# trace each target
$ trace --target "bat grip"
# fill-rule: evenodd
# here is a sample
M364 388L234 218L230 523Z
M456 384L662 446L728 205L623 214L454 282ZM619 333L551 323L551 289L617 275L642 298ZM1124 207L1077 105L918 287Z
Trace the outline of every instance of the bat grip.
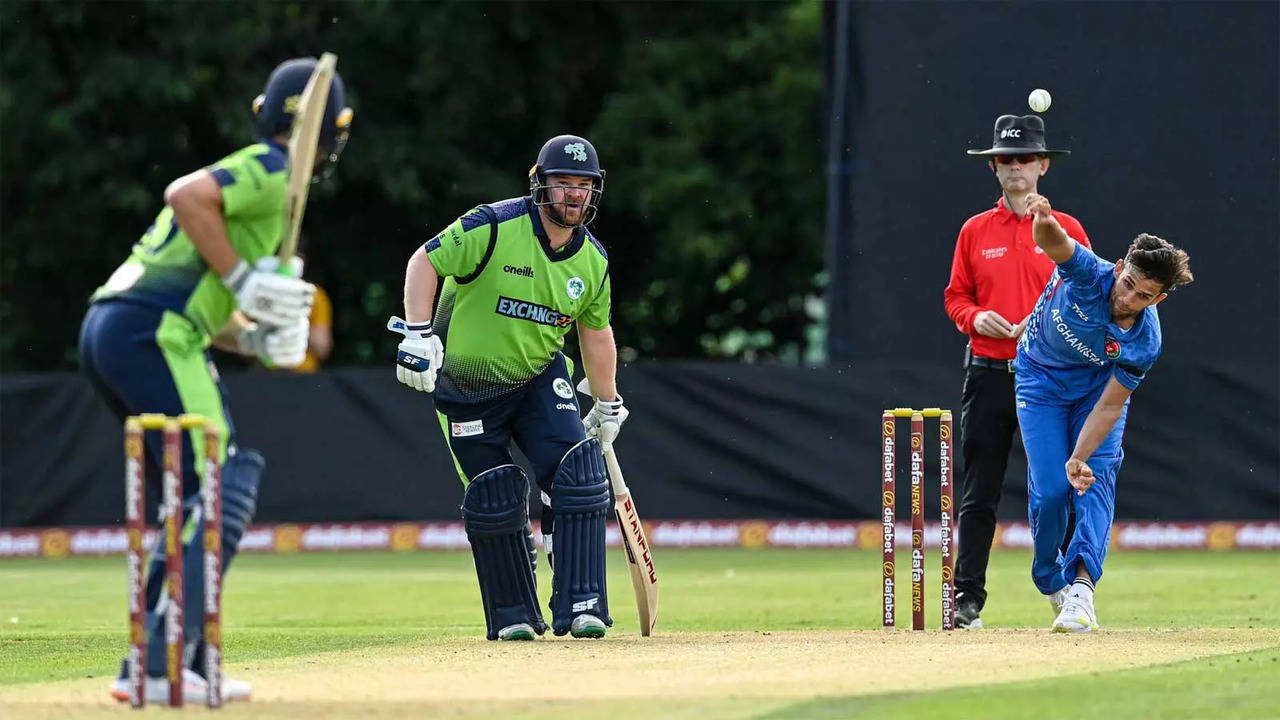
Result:
M611 446L603 451L603 453L612 489L615 496L629 493L627 486L615 454Z

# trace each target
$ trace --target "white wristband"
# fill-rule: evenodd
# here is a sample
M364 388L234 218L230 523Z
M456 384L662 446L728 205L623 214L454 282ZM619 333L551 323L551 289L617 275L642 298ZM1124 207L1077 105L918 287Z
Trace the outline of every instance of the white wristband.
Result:
M243 283L248 274L250 268L247 262L241 259L234 268L221 278L222 283L230 290L234 293L239 289L239 285Z

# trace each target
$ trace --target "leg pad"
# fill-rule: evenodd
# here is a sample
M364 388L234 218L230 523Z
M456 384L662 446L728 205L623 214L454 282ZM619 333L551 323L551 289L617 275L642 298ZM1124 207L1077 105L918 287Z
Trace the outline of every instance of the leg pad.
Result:
M610 511L611 494L599 440L590 438L581 442L566 454L556 474L551 491L552 504L555 514L555 557L551 606L555 635L568 633L573 618L582 614L596 615L607 625L613 625L608 611L605 566L605 523Z
M464 494L462 512L468 539L471 545L485 614L488 640L496 640L500 629L518 623L528 623L541 635L547 628L538 606L535 576L530 560L528 502L529 481L523 470L515 465L503 465L482 473L471 480Z

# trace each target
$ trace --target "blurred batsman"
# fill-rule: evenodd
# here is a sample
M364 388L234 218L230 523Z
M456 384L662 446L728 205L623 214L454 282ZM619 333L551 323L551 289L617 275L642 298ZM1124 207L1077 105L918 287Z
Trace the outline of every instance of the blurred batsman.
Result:
M529 479L508 450L513 440L529 460L543 495L542 532L552 568L551 626L555 634L600 639L611 624L605 582L605 520L612 506L601 446L615 438L628 413L616 391L616 349L610 322L610 283L607 253L586 227L596 215L606 177L592 144L579 136L562 135L545 142L529 175L530 195L473 208L414 253L408 263L405 282L405 320L391 318L388 328L404 335L397 357L397 378L409 387L433 394L437 414L464 486L462 514L474 557L489 640L531 640L548 629L538 605L536 578L537 555L528 514ZM564 337L576 323L585 373L597 398L586 419L581 419L572 381L573 365L561 352ZM438 303L432 314L439 276L445 278Z
M1157 306L1170 291L1193 281L1187 254L1161 238L1142 233L1131 243L1123 260L1107 263L1067 234L1044 195L1032 194L1026 197L1036 243L1057 266L1035 307L1019 343L1016 361L1016 406L1028 459L1028 511L1034 549L1032 575L1036 587L1049 598L1057 613L1051 629L1056 632L1090 632L1098 628L1093 594L1108 550L1115 505L1116 477L1123 459L1122 442L1130 397L1158 358L1163 344ZM1060 549L1070 508L1074 507L1077 524L1064 552Z
M304 359L314 287L298 278L300 266L281 268L274 255L286 230L287 143L297 102L317 62L312 57L287 61L275 69L254 105L256 141L209 166L174 180L164 192L165 206L132 249L127 259L93 295L78 342L81 364L100 396L120 419L140 413L200 414L218 425L222 439L223 520L222 527L224 573L253 515L264 459L256 450L238 449L225 394L208 351L211 343L282 367L294 367ZM204 702L207 686L199 673L203 667L203 574L200 570L203 530L196 468L203 468L205 448L192 437L183 449L186 666L184 689L186 702ZM148 630L147 702L167 703L161 588L165 563L163 537L158 538L147 578ZM345 106L342 79L334 77L327 102L315 168L298 169L313 176L338 160L352 115ZM161 440L153 432L146 442L146 460L157 478L162 456ZM224 677L222 688L227 700L248 699L249 685ZM119 700L128 700L131 689L125 667L111 692Z

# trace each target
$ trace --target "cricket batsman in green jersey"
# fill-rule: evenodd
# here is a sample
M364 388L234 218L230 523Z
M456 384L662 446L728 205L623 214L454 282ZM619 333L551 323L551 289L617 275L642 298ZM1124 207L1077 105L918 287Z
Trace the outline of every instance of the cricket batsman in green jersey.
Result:
M612 506L601 443L612 443L628 413L616 388L616 349L610 323L610 281L607 253L587 228L597 212L605 177L593 145L579 136L561 135L546 141L530 174L530 195L473 208L416 251L408 263L405 284L405 320L392 317L388 328L405 336L398 349L397 378L407 386L431 394L464 488L462 513L478 577L489 640L531 640L548 629L538 605L535 575L537 557L528 512L529 478L513 461L509 448L513 440L529 460L548 511L542 518L544 544L552 561L551 629L557 635L600 639L611 625L605 581L605 520ZM597 399L586 418L581 419L572 381L572 364L561 352L564 335L576 325L584 368ZM444 280L433 316L433 302L441 276Z
M274 255L286 229L287 141L298 100L316 64L315 58L298 58L277 66L254 105L256 141L211 165L173 181L165 191L165 206L134 246L126 260L93 295L81 328L79 351L82 366L100 396L119 418L144 413L205 415L220 427L222 442L223 517L221 531L224 574L253 515L264 459L257 451L238 448L224 393L208 350L211 343L283 367L296 366L304 359L314 287L298 278L300 266L282 271ZM204 464L204 446L193 439L183 448L185 601L184 702L205 703L209 685L203 679L204 577L201 571L203 534L197 469ZM145 689L146 702L167 704L162 600L165 551L160 537L147 574L148 646ZM304 169L310 174L336 162L345 142L352 114L344 105L344 83L334 76L319 141L317 168ZM134 660L126 659L110 692L121 701L129 700L136 681ZM154 478L162 464L162 442L153 432L146 442L146 457ZM221 688L225 700L249 699L249 684L224 677Z

